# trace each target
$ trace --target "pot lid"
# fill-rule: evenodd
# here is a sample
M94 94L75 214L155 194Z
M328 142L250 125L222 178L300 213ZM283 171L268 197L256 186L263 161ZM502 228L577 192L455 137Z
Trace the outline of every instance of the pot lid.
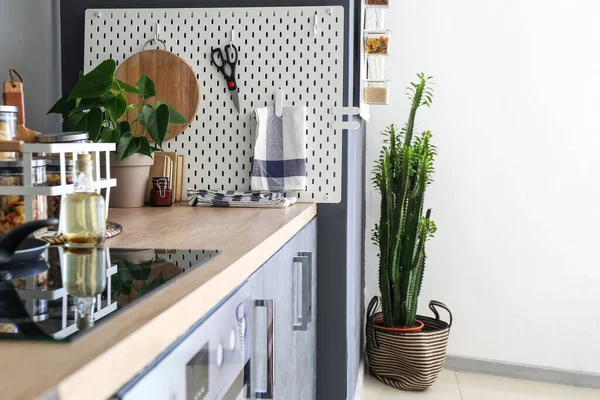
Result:
M62 132L58 133L44 133L37 136L36 140L41 143L59 143L80 141L89 139L89 135L88 132Z
M18 111L18 107L14 106L0 105L0 112L13 113L17 113Z

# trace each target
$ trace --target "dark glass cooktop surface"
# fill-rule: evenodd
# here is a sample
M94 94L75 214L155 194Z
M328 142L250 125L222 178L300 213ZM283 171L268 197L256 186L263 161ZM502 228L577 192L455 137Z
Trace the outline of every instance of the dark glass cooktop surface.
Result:
M0 339L38 340L68 342L99 325L128 305L166 285L183 274L202 265L219 254L219 250L188 250L99 248L95 249L67 249L60 246L50 246L42 257L25 263L0 265Z

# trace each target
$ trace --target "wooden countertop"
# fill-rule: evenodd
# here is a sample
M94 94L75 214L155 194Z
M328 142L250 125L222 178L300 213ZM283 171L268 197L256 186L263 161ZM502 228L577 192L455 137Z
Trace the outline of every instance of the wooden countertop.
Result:
M220 209L200 207L176 206L167 208L111 209L109 219L123 225L123 233L107 241L109 247L149 248L218 249L222 252L201 267L190 271L170 284L127 308L72 343L4 342L0 344L0 385L3 389L1 399L30 399L56 391L60 399L103 399L111 395L241 283L268 259L316 215L316 204L301 203L285 209Z

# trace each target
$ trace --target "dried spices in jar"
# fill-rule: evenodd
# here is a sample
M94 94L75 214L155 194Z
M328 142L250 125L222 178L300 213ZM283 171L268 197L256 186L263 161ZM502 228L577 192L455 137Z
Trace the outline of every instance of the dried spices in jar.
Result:
M365 51L367 54L371 54L386 55L390 53L389 49L390 43L391 31L379 31L377 32L367 32L365 35L366 39L365 46Z
M386 7L389 6L389 0L365 0L365 5L370 6L382 6Z
M151 207L167 207L172 205L172 191L169 187L169 177L152 177L151 203Z
M46 160L47 164L46 169L46 186L61 186L60 160L59 157L47 157ZM48 218L53 218L60 219L60 212L62 196L57 195L55 196L47 196L47 210ZM73 184L73 160L65 159L65 184ZM55 230L57 227L53 227Z
M18 108L13 106L8 106L0 105L0 141L11 141L17 139L17 124ZM0 159L8 159L17 157L17 154L13 152L0 152Z
M0 195L0 234L5 234L26 222L25 205L24 197L19 195ZM16 159L0 160L0 186L23 186L23 164L22 160ZM34 159L32 162L32 184L35 186L44 186L46 177L46 160L40 159ZM33 210L33 220L47 219L46 197L41 195L32 196Z
M389 94L390 80L366 80L364 87L364 102L368 104L374 104L385 105L389 103Z

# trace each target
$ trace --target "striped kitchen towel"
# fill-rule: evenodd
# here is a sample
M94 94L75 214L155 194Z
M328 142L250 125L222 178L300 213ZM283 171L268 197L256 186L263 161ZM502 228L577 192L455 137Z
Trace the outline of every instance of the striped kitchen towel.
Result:
M296 197L286 198L282 192L249 192L227 191L197 190L193 189L187 189L187 195L189 199L188 204L192 206L232 207L284 208L296 202Z
M275 115L274 104L254 111L253 118L256 124L254 154L251 175L251 190L256 191L282 192L291 191L305 191L307 182L306 173L306 133L305 122L306 116L305 107L301 106L295 107L282 107L282 118Z

